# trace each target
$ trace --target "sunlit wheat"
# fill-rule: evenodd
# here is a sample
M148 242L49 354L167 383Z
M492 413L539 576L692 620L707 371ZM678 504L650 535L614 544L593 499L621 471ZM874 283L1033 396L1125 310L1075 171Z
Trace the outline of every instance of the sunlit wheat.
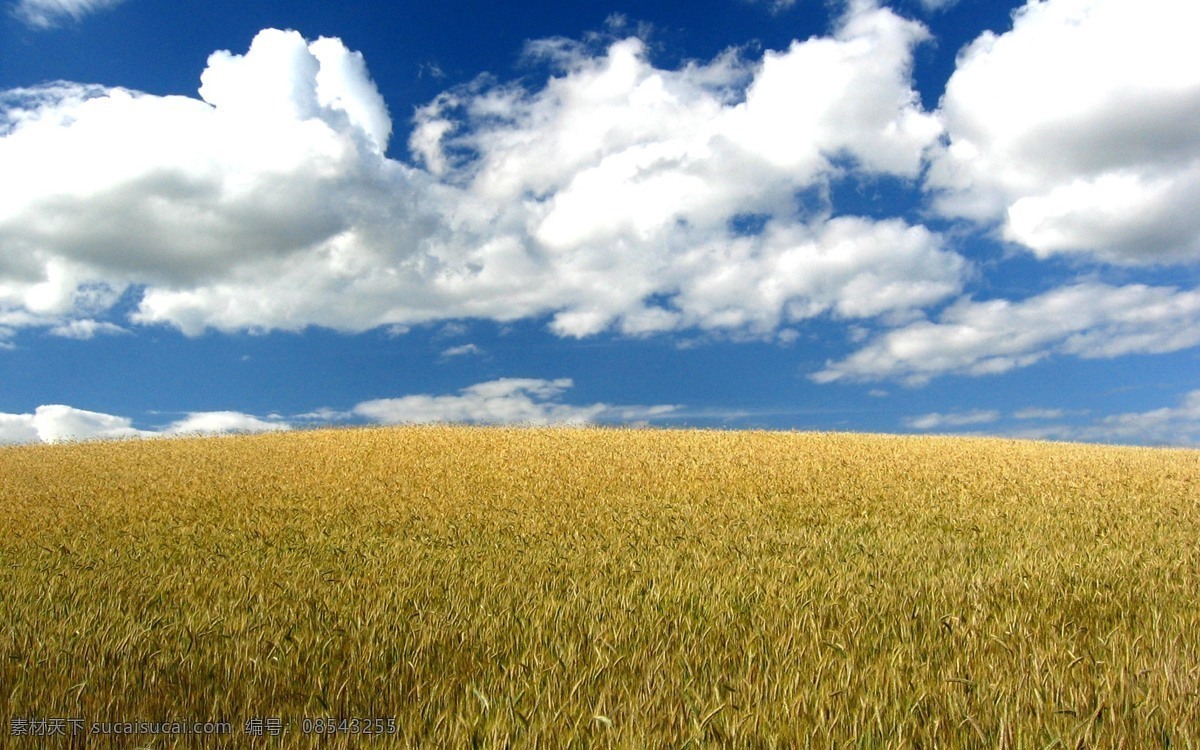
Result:
M10 736L13 717L80 717L90 721L227 720L238 735L253 716L291 722L282 739L234 737L232 746L316 746L300 724L315 717L394 717L395 734L371 740L344 734L321 740L321 747L844 747L1196 747L1200 732L1200 452L979 439L750 432L414 427L4 448L0 459L0 746L39 747L35 740ZM211 747L194 738L156 737L139 747Z

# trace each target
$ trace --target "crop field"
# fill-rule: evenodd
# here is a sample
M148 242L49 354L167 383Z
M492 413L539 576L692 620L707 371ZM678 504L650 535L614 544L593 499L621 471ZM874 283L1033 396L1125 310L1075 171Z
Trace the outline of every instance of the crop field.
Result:
M2 448L0 459L0 747L467 747L776 748L815 747L1200 748L1200 452L981 439L836 434L552 428L402 427ZM183 734L157 722L224 722L220 737Z

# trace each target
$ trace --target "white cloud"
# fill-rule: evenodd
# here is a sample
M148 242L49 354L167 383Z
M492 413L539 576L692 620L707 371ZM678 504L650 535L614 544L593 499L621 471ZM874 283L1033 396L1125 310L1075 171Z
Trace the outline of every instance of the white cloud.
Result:
M561 402L563 394L574 385L568 377L554 380L506 378L471 385L454 395L412 395L361 402L348 411L323 408L293 417L298 420L326 423L361 420L385 424L419 423L548 424L634 423L656 421L682 413L678 405L613 405L602 403L574 405ZM236 411L191 412L184 418L154 430L135 429L130 418L54 405L43 405L30 414L0 414L0 443L57 442L71 440L266 432L293 429L293 424L274 414L263 418Z
M789 9L796 4L797 0L746 0L749 2L761 2L770 6L772 12L778 12ZM944 9L958 2L958 0L919 0L921 6L927 11L931 11ZM857 1L857 5L873 7L877 4L872 0L849 0L853 2Z
M78 409L64 405L44 405L38 407L33 414L0 414L0 442L24 442L39 441L49 443L73 440L82 440L139 437L150 433L134 429L130 419L106 414Z
M482 84L447 92L419 112L409 144L420 167L385 157L392 122L361 57L331 38L309 43L294 32L263 31L244 55L216 52L201 77L200 99L63 83L0 94L0 314L22 312L66 332L74 319L96 319L132 286L144 289L133 323L174 325L189 335L205 330L298 330L313 324L349 331L463 318L514 319L552 314L554 332L581 337L612 327L633 335L696 326L738 334L769 335L773 326L829 312L848 319L903 315L959 291L967 264L923 227L800 211L794 192L823 186L847 169L914 179L941 130L936 118L922 110L911 84L912 47L929 36L923 26L868 3L856 2L828 37L815 37L749 62L732 53L674 70L656 68L637 38L619 40L595 55L582 43L551 44L562 71L539 89ZM732 220L750 214L764 218L769 231L761 237L739 237Z
M83 318L71 320L65 323L52 327L48 333L56 336L81 340L86 340L102 334L111 335L128 333L127 330L115 324Z
M1067 410L1048 408L1029 407L1015 411L1013 417L1019 420L1038 420L1059 419L1068 414Z
M13 346L6 340L13 336L18 329L35 326L45 325L51 322L38 315L22 309L5 309L0 305L0 348L9 348Z
M912 428L920 430L931 430L946 427L956 427L994 422L999 419L999 412L994 410L973 410L968 412L952 413L931 413L906 419L905 424Z
M470 355L477 355L483 352L477 345L470 343L452 347L442 350L442 357L452 357Z
M294 419L312 422L322 422L326 423L346 421L354 418L354 414L348 411L338 410L328 407L322 407L311 411L294 415Z
M1115 442L1134 442L1200 446L1200 390L1194 390L1186 395L1179 406L1162 408L1150 411L1122 413L1105 417L1089 429L1086 434L1091 438Z
M1200 260L1200 155L1200 52L1192 33L1200 24L1200 4L1175 0L1031 0L1015 13L1013 30L1001 35L985 33L962 52L939 109L949 135L949 146L934 159L927 179L938 209L947 215L1001 221L1004 238L1027 246L1040 257L1061 254L1084 254L1118 264Z
M234 432L253 432L290 429L290 425L280 421L266 421L240 412L196 412L159 430L134 429L131 418L84 410L64 405L42 405L31 414L0 414L0 443L58 442L67 441L124 438L139 438L191 434L216 434Z
M1110 443L1200 447L1200 390L1193 390L1183 396L1179 405L1140 412L1128 412L1105 416L1083 425L1049 424L1020 429L1016 434L1028 438Z
M469 329L468 326L460 322L447 322L440 327L436 334L440 338L450 338L465 335Z
M66 440L82 440L138 437L150 434L145 431L134 429L130 419L89 411L82 410L63 405L44 405L37 408L31 420L40 440L50 443Z
M912 311L950 296L959 289L968 265L958 256L942 249L940 238L921 227L912 227L899 220L877 222L842 216L814 226L769 224L761 235L699 244L680 254L681 279L676 303L681 310L675 319L625 317L622 327L628 332L671 328L682 324L709 329L747 329L756 333L770 332L783 323L802 320L828 312L846 320Z
M309 45L295 33L263 32L243 58L216 52L202 80L203 101L179 96L163 97L63 83L46 88L5 92L0 120L0 164L8 177L0 188L0 306L18 307L46 315L73 315L84 302L80 290L106 290L110 305L130 283L148 284L150 308L155 294L191 294L202 288L252 280L256 273L276 272L299 252L323 253L335 277L341 259L333 242L354 219L353 206L387 166L379 153L387 134L387 115L380 100L361 93L371 83L353 80L362 62L338 43L323 39ZM244 325L281 325L249 302ZM173 321L185 329L196 330L188 319Z
M40 439L37 428L33 425L33 414L12 414L0 413L0 444L38 442Z
M798 0L748 0L751 2L761 2L770 6L771 11L774 13L779 13L792 7Z
M841 362L827 363L826 368L811 377L816 381L900 379L916 385L942 374L986 375L1024 367L1056 354L1093 358L1108 358L1129 354L1168 353L1200 344L1200 290L1182 291L1173 288L1136 285L1116 287L1093 282L1086 282L1060 288L1017 302L1005 300L975 301L965 297L947 308L936 321L921 320L883 334Z
M412 423L563 424L584 424L602 421L618 421L631 422L668 416L678 408L672 405L644 406L613 406L601 403L579 406L559 403L560 396L573 385L573 380L565 378L557 380L506 378L478 384L463 389L456 395L415 395L361 402L352 409L354 414L372 421L387 424Z
M288 423L280 421L268 421L236 411L190 412L187 417L173 423L160 433L167 435L214 434L261 432L289 430L291 427Z
M15 16L31 26L44 29L55 27L67 20L77 21L89 14L121 4L125 0L19 0L13 10Z
M1016 410L1009 416L1023 423L1018 426L995 425L977 430L954 430L961 434L988 435L1041 440L1063 440L1079 442L1192 447L1200 447L1200 390L1194 390L1183 395L1178 405L1139 412L1128 412L1101 416L1085 421L1066 422L1065 418L1086 416L1089 410L1031 407ZM962 427L997 423L1003 419L999 411L977 409L959 413L932 413L903 420L908 427L920 430L933 430L949 427Z

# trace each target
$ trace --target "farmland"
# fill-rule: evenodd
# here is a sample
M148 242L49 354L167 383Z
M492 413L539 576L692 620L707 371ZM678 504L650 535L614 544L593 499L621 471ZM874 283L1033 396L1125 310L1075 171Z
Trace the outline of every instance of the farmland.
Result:
M24 733L36 719L77 718L92 722L228 721L237 747L315 747L319 718L380 720L336 725L321 747L1048 747L1198 747L1200 735L1200 452L988 439L806 433L442 426L327 430L247 436L102 442L0 448L0 747L56 746ZM197 736L141 735L138 747L211 747ZM283 730L253 734L262 720Z

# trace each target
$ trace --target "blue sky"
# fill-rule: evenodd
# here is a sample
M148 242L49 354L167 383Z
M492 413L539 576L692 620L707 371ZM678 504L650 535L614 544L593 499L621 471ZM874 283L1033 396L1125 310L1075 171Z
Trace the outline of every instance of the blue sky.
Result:
M999 435L1136 444L1200 445L1200 69L1200 49L1190 38L1200 7L1189 0L920 0L484 3L368 4L117 0L5 0L0 25L0 442L407 422L574 423Z

